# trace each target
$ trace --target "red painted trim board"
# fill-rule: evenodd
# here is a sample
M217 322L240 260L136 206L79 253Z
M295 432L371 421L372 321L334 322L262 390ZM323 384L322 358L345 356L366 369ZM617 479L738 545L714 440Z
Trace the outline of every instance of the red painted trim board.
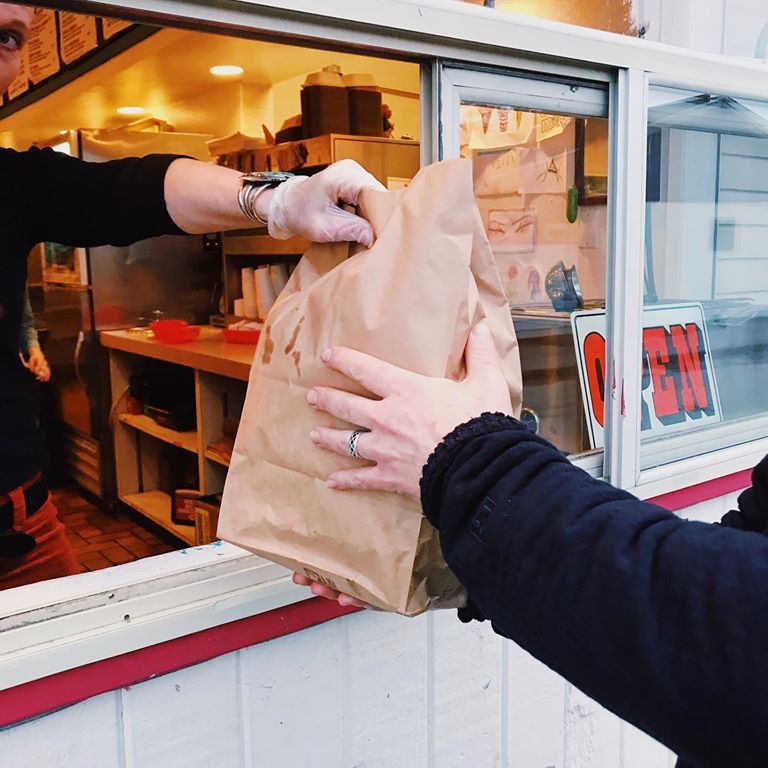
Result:
M247 647L299 631L353 612L358 609L342 608L337 603L315 598L235 622L70 670L0 692L0 729L79 702L100 694L142 682L156 676L172 672ZM750 485L750 469L647 500L674 511L737 491Z
M0 691L0 729L85 700L94 696L128 686L244 648L305 629L358 610L354 608L344 608L333 602L318 597L190 635L90 664L11 688Z
M752 470L746 470L736 473L648 499L649 502L654 503L671 511L675 511L747 488L751 485L751 476Z

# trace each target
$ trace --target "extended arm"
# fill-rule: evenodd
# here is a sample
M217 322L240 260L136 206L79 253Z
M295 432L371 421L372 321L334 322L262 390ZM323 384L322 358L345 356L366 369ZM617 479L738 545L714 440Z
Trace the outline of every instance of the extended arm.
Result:
M572 465L556 448L531 434L509 417L485 416L454 431L430 458L423 478L422 499L427 516L440 530L446 560L497 632L511 638L605 706L701 765L765 765L768 754L768 581L768 539L758 534L684 520L593 478Z
M34 324L34 317L32 312L28 289L25 293L19 340L19 348L22 353L28 354L32 348L39 347L39 340L37 331Z
M240 174L234 170L171 155L152 155L142 158L129 158L102 163L90 163L48 150L33 149L22 153L11 153L11 162L16 163L25 213L25 229L30 242L53 241L76 246L125 245L148 237L166 234L192 234L252 227L253 223L240 209L238 202ZM257 214L270 222L270 232L279 238L295 234L319 242L351 240L370 245L374 239L370 224L361 217L343 210L338 205L339 201L354 204L361 189L368 186L380 186L377 180L352 161L347 160L335 164L311 178L295 178L275 190L267 190L257 198Z
M610 709L701 766L766 766L768 759L768 539L760 533L768 516L768 459L756 469L753 489L741 495L741 514L731 520L747 530L687 521L594 478L574 466L561 452L510 417L492 414L473 419L481 411L510 412L509 393L487 330L480 325L471 333L466 352L467 376L460 383L416 375L353 350L337 347L322 353L325 364L362 385L376 397L368 398L317 386L307 394L313 407L370 430L360 437L356 449L370 462L329 475L330 487L393 490L421 499L424 512L440 532L445 558L479 608L500 633L512 639ZM348 456L349 431L316 427L311 438L322 447ZM337 592L312 583L314 593L341 600Z

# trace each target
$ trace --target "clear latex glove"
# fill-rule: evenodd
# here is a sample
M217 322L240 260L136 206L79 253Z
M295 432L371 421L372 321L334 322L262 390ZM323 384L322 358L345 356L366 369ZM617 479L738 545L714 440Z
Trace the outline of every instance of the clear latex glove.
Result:
M271 196L267 217L270 236L279 239L286 239L296 234L314 242L334 242L353 241L370 248L374 241L374 234L370 223L360 216L342 209L339 203L356 206L362 188L386 189L377 179L353 160L341 160L312 177L295 177L279 185Z

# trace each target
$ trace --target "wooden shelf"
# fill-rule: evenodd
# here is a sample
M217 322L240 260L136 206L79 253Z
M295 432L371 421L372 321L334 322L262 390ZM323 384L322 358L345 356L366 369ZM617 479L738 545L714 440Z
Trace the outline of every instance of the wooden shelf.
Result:
M248 382L256 346L227 343L223 339L221 328L202 326L199 338L188 343L174 344L166 344L155 339L146 331L103 331L100 335L101 343L109 349L166 361L230 378ZM116 392L115 397L121 394Z
M151 491L147 492L129 494L119 497L121 501L148 518L183 541L190 545L195 545L195 529L191 526L176 525L171 518L171 496L161 491Z
M206 449L204 453L205 457L211 461L215 463L228 468L230 465L230 461L220 454L216 452L209 449Z
M311 241L295 236L285 240L276 240L268 235L249 230L244 232L244 236L237 237L227 236L227 256L254 256L267 260L273 256L300 257L309 247Z
M121 422L155 438L192 453L197 453L198 436L196 431L182 432L161 426L148 416L123 413L118 417Z

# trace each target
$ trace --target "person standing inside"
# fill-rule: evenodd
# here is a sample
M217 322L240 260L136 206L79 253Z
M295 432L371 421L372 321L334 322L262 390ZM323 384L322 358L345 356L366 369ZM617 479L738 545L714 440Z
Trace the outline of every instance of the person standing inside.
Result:
M35 326L28 289L26 287L19 340L19 347L24 365L37 380L43 383L49 383L51 376L50 365L40 345L38 332Z

